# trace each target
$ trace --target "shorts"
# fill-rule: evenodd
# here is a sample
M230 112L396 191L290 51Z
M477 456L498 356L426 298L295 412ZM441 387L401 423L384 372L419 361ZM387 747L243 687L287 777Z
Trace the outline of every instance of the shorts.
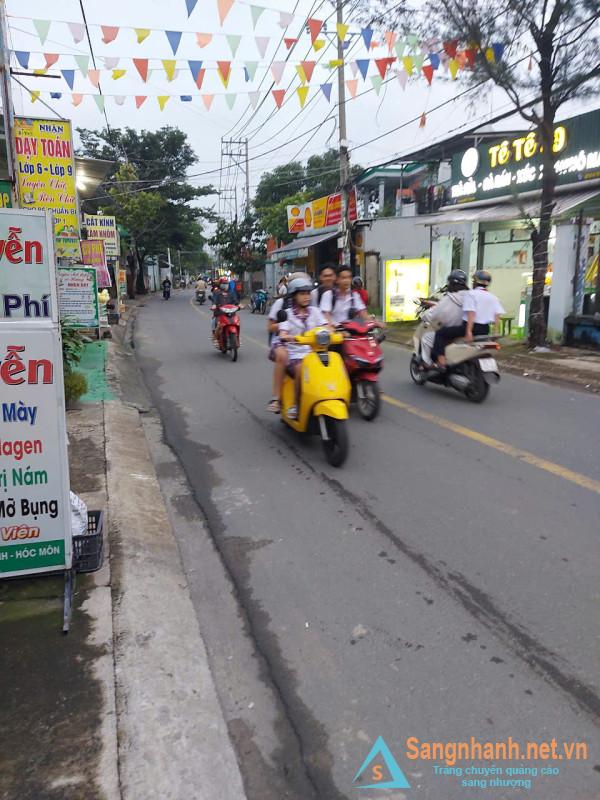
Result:
M270 361L275 361L275 352L278 348L285 347L285 343L284 343L280 341L276 341L271 347L269 351L268 357Z

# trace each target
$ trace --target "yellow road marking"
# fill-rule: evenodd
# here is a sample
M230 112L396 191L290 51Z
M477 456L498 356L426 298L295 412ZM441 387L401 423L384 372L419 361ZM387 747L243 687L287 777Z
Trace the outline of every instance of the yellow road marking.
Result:
M406 403L383 393L382 398L388 404L403 410L431 423L509 456L517 460L554 475L600 495L600 481L596 480L555 463L537 456L530 452L513 446L509 444L426 411ZM263 349L268 349L267 345L245 334L243 339L247 339ZM202 313L201 309L194 305L191 300L192 307L197 311Z

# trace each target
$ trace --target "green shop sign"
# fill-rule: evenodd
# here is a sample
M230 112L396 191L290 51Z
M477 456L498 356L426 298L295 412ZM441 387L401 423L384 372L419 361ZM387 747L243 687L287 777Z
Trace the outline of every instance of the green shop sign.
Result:
M471 147L453 157L451 195L453 203L463 203L492 198L508 197L541 188L543 174L542 149L537 131L530 131L511 138L501 138ZM556 158L557 181L559 185L572 184L600 178L600 109L560 122L555 125L553 147Z
M0 180L0 208L10 208L13 206L12 202L12 198L11 187L10 182L6 180Z

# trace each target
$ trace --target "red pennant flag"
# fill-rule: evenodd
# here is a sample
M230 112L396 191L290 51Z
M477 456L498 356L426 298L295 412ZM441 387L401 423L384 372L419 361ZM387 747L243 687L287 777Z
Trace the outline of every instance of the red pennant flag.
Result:
M375 59L375 62L382 79L385 79L387 71L395 62L396 58L387 58Z
M311 37L312 44L314 44L320 33L323 26L323 22L319 20L312 18L308 20L308 25Z
M198 89L201 90L206 71L206 69L200 69L196 77L196 81L195 81Z
M281 108L285 95L285 89L278 89L276 90L272 90L272 94L275 100L277 107Z
M288 50L289 50L298 42L298 38L284 38L284 42L287 49Z
M59 54L44 53L45 63L45 69L48 69L57 62L59 58Z
M137 58L132 60L135 66L143 81L146 82L148 77L148 67L149 63L148 59L141 59Z
M107 44L115 40L119 32L120 28L116 26L106 26L102 25L101 28L103 35L102 41Z
M316 61L301 61L301 65L304 71L307 81L310 82L312 78L316 64Z
M218 71L222 81L226 87L230 78L231 68L231 61L217 61Z
M431 85L434 72L433 66L429 64L424 66L423 65L422 70L427 80L429 85Z
M139 109L143 104L146 101L147 97L145 96L135 96L135 100L136 108Z
M476 58L476 50L472 48L468 48L464 50L464 55L466 59L468 66L474 66Z
M458 40L454 40L448 41L443 43L443 47L446 54L452 58L455 58L457 51L458 44Z
M424 111L421 116L419 126L420 128L424 128L426 125L427 119L426 114Z

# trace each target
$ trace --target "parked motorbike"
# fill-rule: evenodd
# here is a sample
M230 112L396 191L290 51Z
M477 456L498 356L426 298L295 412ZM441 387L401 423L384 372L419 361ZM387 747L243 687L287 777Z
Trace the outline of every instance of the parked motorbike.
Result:
M461 339L449 344L445 351L447 366L445 370L440 370L434 367L429 368L424 364L421 354L421 339L424 333L432 328L428 322L422 321L416 330L413 339L414 348L410 364L410 374L413 381L420 386L429 382L435 384L453 388L461 393L472 403L481 403L486 399L491 384L499 382L500 376L497 362L493 355L501 347L492 336L476 336L470 344Z
M252 295L250 303L251 312L253 313L257 312L264 315L267 309L268 294L264 289L259 289Z
M342 356L352 385L352 399L356 401L359 413L364 420L371 421L376 417L380 408L380 391L378 383L379 374L383 368L383 354L380 343L385 337L378 323L374 321L349 320L338 327L346 334L342 347Z
M331 344L342 344L343 336L323 328L316 328L293 338L296 343L310 346L313 350L302 360L301 385L297 419L290 419L285 411L296 404L294 379L288 375L284 379L281 398L281 418L284 423L300 433L320 433L324 454L328 462L337 468L343 464L347 457L349 447L346 421L349 415L348 411L351 392L351 386L341 357L338 353L328 351Z
M205 303L206 297L206 291L204 290L196 290L195 300L201 305Z
M218 310L217 323L215 333L215 337L219 351L225 355L229 352L232 362L237 361L240 344L240 319L238 314L240 305L221 305ZM211 310L216 310L215 305Z

